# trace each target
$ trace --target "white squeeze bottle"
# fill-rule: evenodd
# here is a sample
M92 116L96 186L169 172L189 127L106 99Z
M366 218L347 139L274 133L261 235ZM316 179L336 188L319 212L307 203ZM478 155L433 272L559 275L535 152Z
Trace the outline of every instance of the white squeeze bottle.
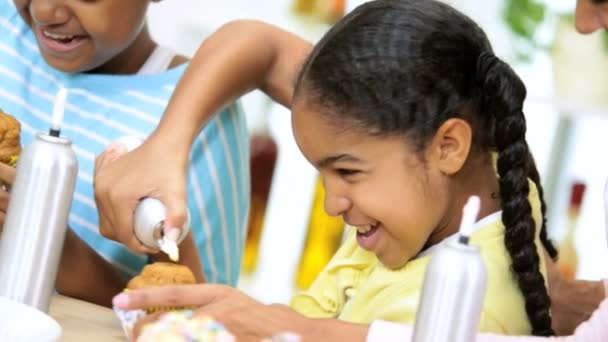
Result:
M480 208L480 199L476 196L471 196L463 209L463 214L459 231L455 239L451 239L439 247L432 256L425 274L424 284L415 322L412 342L470 342L475 340L475 336L478 330L482 306L484 300L487 280L487 271L480 255L478 246L469 245L469 238L474 229L475 222Z

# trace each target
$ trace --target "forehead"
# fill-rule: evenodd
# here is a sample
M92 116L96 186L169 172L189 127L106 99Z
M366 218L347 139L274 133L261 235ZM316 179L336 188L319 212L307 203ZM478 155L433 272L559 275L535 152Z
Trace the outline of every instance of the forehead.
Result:
M402 136L388 136L372 135L354 127L345 122L340 125L330 122L322 112L299 105L294 105L292 111L292 128L295 140L299 148L304 155L313 165L320 159L339 154L349 154L360 157L371 156L386 153L393 153L414 152L408 146L406 139Z
M319 111L303 105L294 105L292 109L292 128L295 140L300 149L307 158L328 153L333 147L353 145L365 140L366 136L347 127L338 127L327 120L323 113Z
M309 130L314 129L319 130L324 133L337 133L338 129L326 119L327 117L324 113L319 110L301 103L302 102L297 102L292 107L291 115L292 117L292 125L295 134L301 131L304 131L301 133L310 133Z

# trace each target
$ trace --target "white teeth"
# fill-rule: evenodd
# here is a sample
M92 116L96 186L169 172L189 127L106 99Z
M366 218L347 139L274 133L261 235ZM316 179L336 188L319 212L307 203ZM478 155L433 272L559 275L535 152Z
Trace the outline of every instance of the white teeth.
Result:
M358 232L359 233L363 234L369 232L371 229L372 231L372 225L368 225L364 226L357 226L356 228Z
M75 37L72 35L63 35L49 32L45 30L42 31L45 36L52 39L61 40L65 40L72 39Z

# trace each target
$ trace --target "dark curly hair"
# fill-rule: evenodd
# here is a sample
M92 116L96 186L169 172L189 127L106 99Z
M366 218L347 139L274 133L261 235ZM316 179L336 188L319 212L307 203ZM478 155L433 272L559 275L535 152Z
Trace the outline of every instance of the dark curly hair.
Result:
M468 121L473 131L473 149L498 152L497 168L503 222L505 226L505 245L512 259L512 269L525 300L525 308L535 335L552 335L549 298L539 266L539 256L534 244L536 228L529 200L529 178L536 184L541 200L542 221L541 240L549 254L555 258L557 253L546 234L545 209L539 175L525 139L526 122L522 109L527 90L522 81L509 66L494 55L491 45L482 29L469 18L446 4L432 0L375 0L358 7L332 28L318 43L303 66L296 84L295 100L305 92L309 105L318 106L328 120L339 126L357 129L372 135L406 135L421 151L446 119L458 117Z

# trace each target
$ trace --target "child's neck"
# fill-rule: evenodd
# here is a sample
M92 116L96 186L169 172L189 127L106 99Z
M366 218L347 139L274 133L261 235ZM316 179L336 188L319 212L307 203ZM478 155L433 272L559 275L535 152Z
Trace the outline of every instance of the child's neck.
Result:
M124 74L122 75L136 74L148 59L157 46L157 45L152 39L146 26L145 25L141 32L129 47L101 66L89 72L91 73L106 74Z
M499 195L499 185L497 175L491 159L481 158L477 158L468 161L463 170L456 175L451 185L450 198L451 205L445 214L443 219L430 236L424 249L429 247L458 232L462 214L462 208L472 194L480 197L481 201L481 206L479 214L477 218L478 220L501 210L501 205Z

